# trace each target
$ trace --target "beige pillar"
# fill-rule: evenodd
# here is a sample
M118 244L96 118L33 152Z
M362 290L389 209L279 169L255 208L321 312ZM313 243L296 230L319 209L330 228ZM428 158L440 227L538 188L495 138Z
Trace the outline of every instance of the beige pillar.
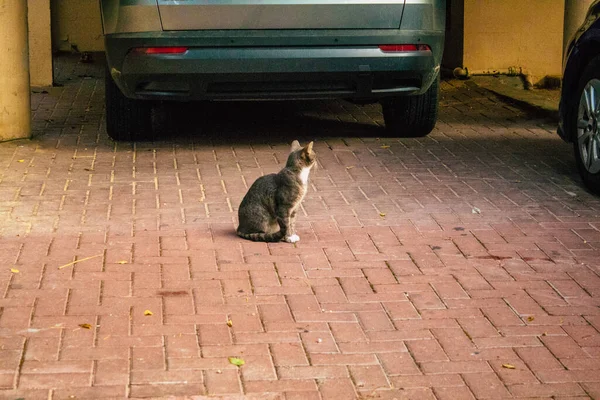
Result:
M22 138L29 138L31 134L31 126L29 66L28 45L27 10L27 0L12 0L8 1L0 1L0 118L0 141Z
M592 4L594 0L565 0L564 26L563 45L563 54L574 34L584 21L585 17L590 5Z
M52 86L53 82L52 46L51 31L51 23L50 0L28 0L29 49L30 65L30 82L31 86L38 87Z

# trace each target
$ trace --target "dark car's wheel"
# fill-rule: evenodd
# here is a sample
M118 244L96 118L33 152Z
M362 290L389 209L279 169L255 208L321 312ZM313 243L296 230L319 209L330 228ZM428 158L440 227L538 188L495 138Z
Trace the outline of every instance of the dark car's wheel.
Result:
M587 66L583 72L575 96L570 103L574 105L565 122L569 127L572 134L577 165L580 173L587 187L596 194L600 194L600 56L593 59Z
M388 99L382 102L384 121L389 135L401 137L422 137L427 135L434 129L437 119L439 95L439 83L440 81L439 74L428 90L423 95L399 97Z
M113 80L107 68L105 79L105 96L107 133L113 139L119 141L130 141L142 138L148 138L152 136L152 106L151 102L130 99L124 96Z

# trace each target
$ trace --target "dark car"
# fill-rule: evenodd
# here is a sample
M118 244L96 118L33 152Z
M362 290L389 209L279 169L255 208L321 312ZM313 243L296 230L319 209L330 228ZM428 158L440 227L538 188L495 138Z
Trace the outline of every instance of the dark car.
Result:
M585 21L568 46L564 65L563 80L560 104L560 119L558 133L565 141L573 143L577 166L585 184L593 193L600 194L600 25L600 0L591 5Z
M108 68L106 87L107 132L115 140L131 140L151 130L151 108L156 101L294 99L340 98L366 102L382 101L385 124L390 132L398 136L425 136L436 124L439 89L439 74L444 42L446 0L100 0Z

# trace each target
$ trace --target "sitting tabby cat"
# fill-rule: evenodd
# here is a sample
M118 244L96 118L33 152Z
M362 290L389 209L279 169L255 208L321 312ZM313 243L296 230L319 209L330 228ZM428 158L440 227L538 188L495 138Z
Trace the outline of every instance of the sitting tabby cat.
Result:
M313 141L303 148L296 139L292 144L286 165L279 173L266 175L259 178L254 182L243 199L238 210L239 224L236 232L240 237L254 241L277 242L283 239L287 242L294 243L300 240L295 231L295 224L296 212L306 193L309 173L316 160L316 156L312 149Z

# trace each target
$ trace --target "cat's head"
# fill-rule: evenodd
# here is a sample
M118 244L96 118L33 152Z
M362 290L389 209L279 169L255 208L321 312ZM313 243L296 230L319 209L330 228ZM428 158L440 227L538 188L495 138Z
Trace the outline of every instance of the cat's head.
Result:
M313 143L312 141L303 148L297 140L293 140L291 147L291 151L288 158L287 165L289 167L293 166L300 169L305 168L311 168L315 165L316 161L316 154L313 150Z

